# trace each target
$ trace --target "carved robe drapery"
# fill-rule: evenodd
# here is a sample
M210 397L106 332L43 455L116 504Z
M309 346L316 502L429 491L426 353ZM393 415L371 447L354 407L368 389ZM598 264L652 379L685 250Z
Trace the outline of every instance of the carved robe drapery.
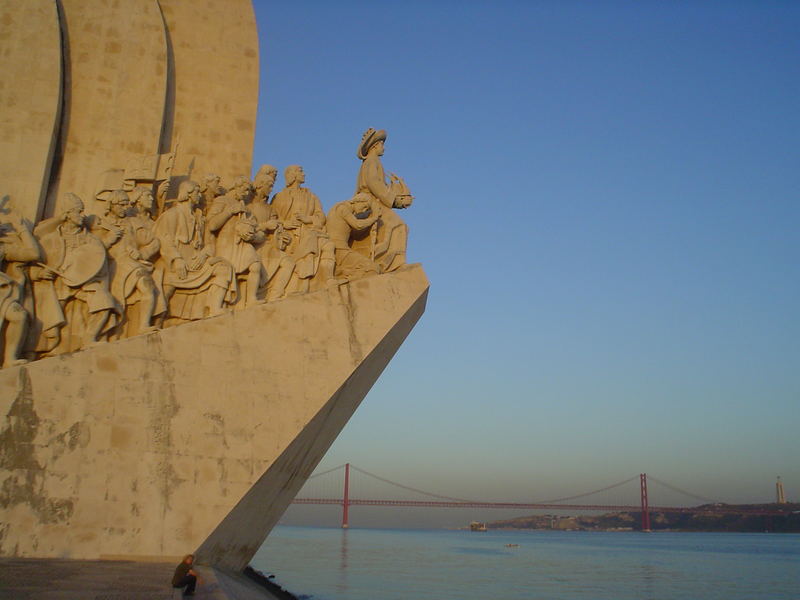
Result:
M326 220L319 198L307 188L306 187L285 188L275 195L272 201L272 205L278 219L283 223L285 228L292 236L292 240L286 248L287 253L291 255L296 262L295 273L302 279L314 277L318 269L324 245L328 242L327 235L324 231ZM294 228L287 227L287 223L294 223L296 214L312 217L312 224L299 223L298 227Z
M330 237L335 246L336 258L336 276L343 279L352 280L379 273L380 269L378 265L368 258L350 247L352 237L370 228L377 220L371 216L360 218L354 213L354 207L350 201L343 201L333 206L329 212L327 222Z
M246 272L253 263L260 262L260 258L252 242L244 240L240 235L241 229L249 229L256 230L257 222L253 216L247 213L232 214L222 226L217 229L215 246L217 255L223 257L231 263L236 273ZM219 196L213 202L208 213L209 222L239 202L227 196ZM264 237L263 233L254 239L256 243L263 242Z
M253 201L248 207L260 230L264 231L265 235L264 241L254 245L261 258L263 264L267 273L267 278L270 279L277 271L281 263L280 262L285 253L278 248L275 239L275 232L269 233L266 226L269 221L278 218L272 206L264 201Z
M107 250L113 261L112 265L111 292L124 308L129 301L128 299L135 291L138 278L152 275L153 268L151 264L132 258L131 253L139 253L136 230L131 218L119 218L109 215L102 220L105 224L122 229L122 236Z
M80 331L84 328L79 322L76 307L72 307L72 315L68 320L62 308L72 299L77 299L85 303L87 312L92 313L108 310L114 315L120 315L122 311L110 291L110 281L106 247L100 239L84 228L76 232L67 232L62 224L52 227L59 219L52 219L39 224L35 230L43 252L45 265L58 274L54 280L35 281L33 286L36 308L36 320L39 325L39 330L46 334L36 347L37 351L48 351L53 349L51 345L53 338L46 333L62 326L69 321L71 329L69 339L62 339L62 344L59 351L70 351L79 348ZM106 333L116 325L118 319L110 316L100 334Z
M170 287L179 290L182 294L195 296L205 292L212 284L226 289L226 302L233 302L236 297L236 282L232 267L225 259L213 257L214 251L205 242L205 220L200 210L191 210L188 203L178 203L160 216L155 225L155 233L160 241L164 275L163 282L165 289ZM202 318L206 303L196 301L190 302L170 302L169 315L183 319L195 319ZM187 270L186 278L181 279L173 266L178 258L185 262Z

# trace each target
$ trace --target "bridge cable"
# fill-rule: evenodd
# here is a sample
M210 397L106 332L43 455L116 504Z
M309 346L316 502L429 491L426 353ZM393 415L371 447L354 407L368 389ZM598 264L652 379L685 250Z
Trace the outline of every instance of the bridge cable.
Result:
M475 503L479 503L477 501L437 494L401 484L366 471L352 464L351 468L363 474L388 484L413 492L428 496L456 502ZM531 504L553 504L585 497L615 488L626 484L637 479L640 475L636 475L628 479L593 491L576 495L537 502L531 502ZM648 474L648 479L678 493L706 502L715 503L719 503L719 501L692 493L667 483ZM314 474L307 479L310 480L330 473L337 470L344 468L343 464L322 472Z
M351 468L383 482L414 492L429 496L457 502L480 503L474 500L470 500L437 494L429 492L401 484L381 477L363 470L351 464ZM579 498L609 490L629 483L639 478L639 474L617 483L589 492L567 497L540 502L532 502L532 504L551 504Z
M307 481L330 473L339 469L343 468L345 465L343 464L336 467L330 469L323 472L314 474L307 478Z
M473 503L477 503L473 500L469 500L436 494L408 486L389 480L368 472L355 466L356 465L350 464L351 468L363 474L374 478L381 481L401 488L406 490L411 491L432 497L458 502Z
M653 481L671 490L685 495L702 501L717 504L715 503L720 503L719 501L698 495L681 489L671 485L652 476L648 475L648 480Z
M612 489L631 482L639 478L639 474L628 479L593 491L572 496L539 502L534 502L531 504L552 504L589 496L598 493Z

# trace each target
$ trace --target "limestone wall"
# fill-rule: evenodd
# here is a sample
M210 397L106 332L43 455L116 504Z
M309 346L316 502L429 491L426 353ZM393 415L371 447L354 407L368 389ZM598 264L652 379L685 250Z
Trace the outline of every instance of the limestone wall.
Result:
M0 6L0 143L0 201L6 196L14 201L22 214L33 223L43 210L61 112L62 66L62 45L57 6L52 0L27 0L23 2L4 1Z
M250 0L225 0L215 3L214 9L198 13L198 3L181 0L159 0L168 32L173 70L168 111L165 115L165 134L161 151L169 152L176 143L180 144L175 167L175 173L184 173L198 181L211 172L222 177L226 187L236 175L250 176L258 100L259 72L259 46L255 18Z
M184 176L201 177L212 171L220 174L227 184L236 174L250 175L258 96L259 68L257 31L251 0L128 0L111 2L107 0L6 0L0 4L0 106L0 154L0 199L8 196L21 213L31 221L59 213L65 192L78 194L92 211L92 198L108 182L107 171L126 169L132 161L167 153L180 144L173 169Z
M80 558L176 556L197 549L202 562L234 570L246 565L424 310L428 284L421 267L412 265L391 273L361 279L327 290L295 297L0 371L0 411L5 417L0 436L0 555Z
M158 152L167 86L167 52L165 31L157 0L128 0L114 3L82 0L59 0L62 7L61 24L65 42L64 66L65 70L62 118L57 159L53 181L49 188L46 212L50 215L58 213L62 195L66 192L75 193L87 202L94 197L103 172L110 169L124 167L132 155L154 154Z

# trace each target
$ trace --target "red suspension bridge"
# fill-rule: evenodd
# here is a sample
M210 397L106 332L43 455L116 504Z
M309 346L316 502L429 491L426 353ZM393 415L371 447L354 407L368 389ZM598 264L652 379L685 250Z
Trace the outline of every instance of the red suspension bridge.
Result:
M576 495L537 502L496 502L476 501L433 493L398 483L371 473L348 463L311 476L294 503L306 505L338 505L342 507L342 528L349 527L349 507L354 506L415 507L490 509L625 512L641 512L641 530L650 531L650 512L664 513L721 514L760 516L782 516L788 514L788 510L755 506L751 507L725 504L678 488L651 476L649 481L676 494L706 503L699 506L669 506L651 505L648 494L648 476L643 473L605 487ZM351 493L352 482L351 471L416 497L409 499L397 499L354 497ZM635 504L618 501L599 500L593 503L581 503L576 501L589 498L607 497L610 491L624 488L637 481L638 498ZM343 469L343 479L333 480L332 475ZM327 485L315 486L313 480L321 481L327 479Z

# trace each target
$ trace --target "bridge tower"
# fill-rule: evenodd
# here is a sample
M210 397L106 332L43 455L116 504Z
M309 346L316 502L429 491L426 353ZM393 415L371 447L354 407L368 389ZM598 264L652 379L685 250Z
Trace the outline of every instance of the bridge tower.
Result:
M350 463L346 463L345 468L343 498L342 504L343 508L342 519L342 528L345 529L349 528L349 517L348 513L349 505L349 483Z
M640 475L641 505L641 530L644 532L650 532L650 520L647 487L647 477L644 473Z

